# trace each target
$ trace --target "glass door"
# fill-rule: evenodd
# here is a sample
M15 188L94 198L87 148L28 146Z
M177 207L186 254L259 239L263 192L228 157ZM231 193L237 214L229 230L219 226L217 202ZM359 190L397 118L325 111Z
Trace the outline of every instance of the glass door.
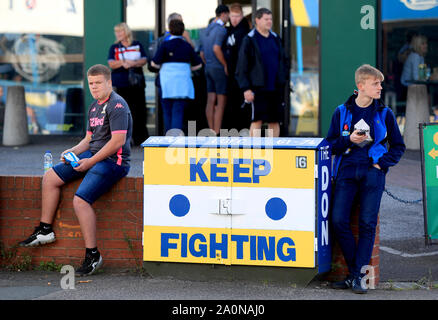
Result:
M289 134L292 136L319 136L319 54L320 50L319 41L319 0L291 0L284 3L289 3L290 17L290 33L289 37L290 45L291 70L290 77L290 85L292 89L290 96L289 121Z
M156 0L128 0L126 10L126 22L131 29L132 30L134 39L140 42L146 51L156 38ZM156 135L156 105L155 74L149 71L146 64L143 68L146 84L145 93L146 97L147 119L147 126L149 135Z
M26 109L28 120L28 133L34 135L82 135L84 131L83 77L84 59L83 51L84 33L84 0L72 0L67 2L63 1L0 1L0 133L3 129L5 105L8 88L12 86L23 86L25 90Z

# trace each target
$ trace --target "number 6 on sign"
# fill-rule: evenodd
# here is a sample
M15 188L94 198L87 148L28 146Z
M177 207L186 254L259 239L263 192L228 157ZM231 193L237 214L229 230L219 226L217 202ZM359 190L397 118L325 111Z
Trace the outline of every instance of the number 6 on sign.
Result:
M296 168L307 168L307 157L305 156L297 156L296 159Z

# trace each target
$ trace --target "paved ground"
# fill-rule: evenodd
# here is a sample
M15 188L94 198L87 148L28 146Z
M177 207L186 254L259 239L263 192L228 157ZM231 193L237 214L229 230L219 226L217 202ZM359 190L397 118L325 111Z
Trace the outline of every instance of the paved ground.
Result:
M298 288L283 284L229 281L186 281L169 278L152 278L146 275L134 273L113 273L105 271L80 281L76 278L76 290L63 290L60 286L62 275L55 272L32 271L23 273L0 271L0 299L164 299L246 299L250 300L265 299L302 299L306 300L331 299L359 299L349 291L335 291L328 288L326 283L314 281L306 288ZM380 262L381 283L377 289L360 298L377 300L406 299L438 299L438 245L426 247L424 241L424 224L422 203L408 204L395 200L385 193L382 199L380 215L380 237L381 241ZM38 137L32 136L32 144L20 147L0 147L0 175L41 175L43 171L43 155L46 149L51 150L56 160L61 152L77 142L80 138ZM387 176L387 189L396 196L405 200L417 200L422 198L420 156L419 152L408 151L397 166L391 169ZM142 176L143 148L135 147L132 154L132 168L128 176Z
M358 299L373 300L438 299L438 288L426 290L426 286L419 286L408 283L385 283L365 295L357 295L348 290L335 290L328 288L326 283L314 282L305 288L276 283L262 283L242 281L187 281L169 278L152 278L146 275L131 273L113 273L103 272L93 276L76 279L75 288L66 290L61 288L60 282L63 275L55 272L31 271L27 272L0 272L0 299L75 300L87 300L91 299L108 300L201 300L325 300L354 300Z

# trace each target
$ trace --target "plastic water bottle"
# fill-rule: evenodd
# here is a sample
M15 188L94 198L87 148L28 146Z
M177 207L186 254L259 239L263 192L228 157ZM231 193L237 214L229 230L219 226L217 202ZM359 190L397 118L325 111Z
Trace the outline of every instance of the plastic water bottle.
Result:
M53 157L50 150L49 152L49 150L45 152L44 157L44 173L48 171L53 165Z

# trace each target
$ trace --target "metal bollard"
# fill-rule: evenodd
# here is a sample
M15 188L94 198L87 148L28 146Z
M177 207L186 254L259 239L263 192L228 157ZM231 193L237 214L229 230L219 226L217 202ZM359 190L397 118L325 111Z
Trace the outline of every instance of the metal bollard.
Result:
M25 91L23 86L9 86L7 92L7 97L5 111L3 133L3 145L8 146L18 146L27 144L31 141L29 140L28 125L25 98Z

